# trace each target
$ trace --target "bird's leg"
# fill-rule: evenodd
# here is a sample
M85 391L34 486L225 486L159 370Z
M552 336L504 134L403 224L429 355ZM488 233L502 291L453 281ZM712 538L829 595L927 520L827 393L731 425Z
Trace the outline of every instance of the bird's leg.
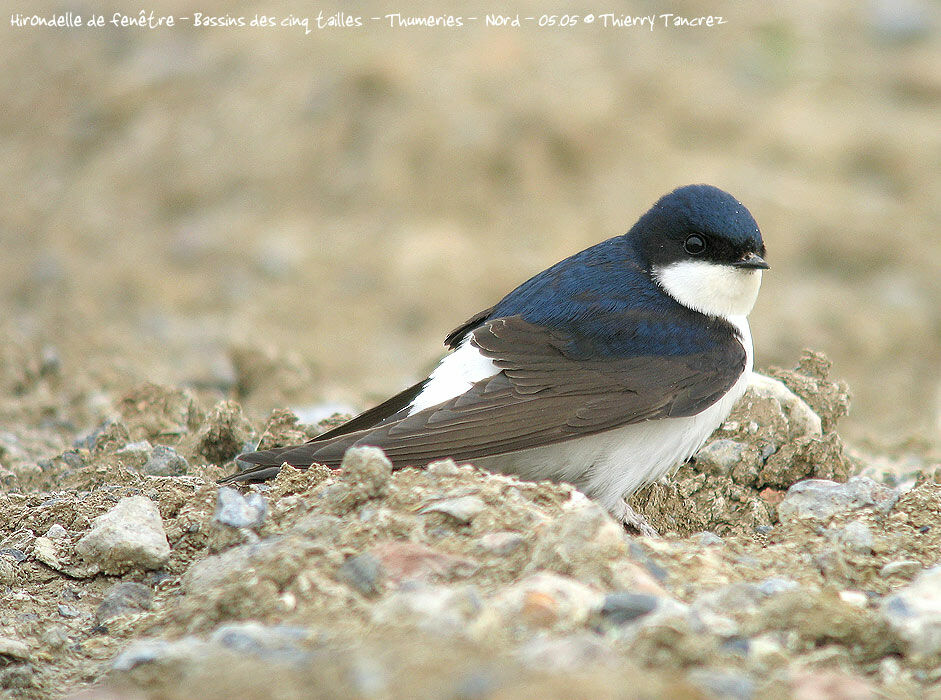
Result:
M610 511L611 515L626 528L635 532L643 536L652 537L659 537L658 533L647 521L645 517L637 513L625 500L621 499Z

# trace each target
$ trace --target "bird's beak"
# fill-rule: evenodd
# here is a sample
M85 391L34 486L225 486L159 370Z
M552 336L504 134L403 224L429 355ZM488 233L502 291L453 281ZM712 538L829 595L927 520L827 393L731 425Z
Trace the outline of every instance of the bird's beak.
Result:
M749 252L741 260L731 263L735 267L749 269L769 269L770 267L768 263L760 256L753 252Z

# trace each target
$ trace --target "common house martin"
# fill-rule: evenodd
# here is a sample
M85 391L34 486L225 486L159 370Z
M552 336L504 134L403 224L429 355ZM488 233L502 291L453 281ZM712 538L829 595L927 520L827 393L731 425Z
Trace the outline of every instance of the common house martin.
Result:
M237 459L243 470L222 481L261 481L274 477L284 463L303 469L316 462L337 469L350 446L381 447L395 468L418 467L446 458L535 481L568 482L603 505L616 519L646 534L653 529L626 504L626 497L688 460L725 419L746 388L753 365L753 345L747 318L756 300L766 262L762 236L751 213L730 194L707 184L679 187L656 202L629 231L581 251L539 273L452 331L444 341L450 351L426 379L304 444L241 454Z

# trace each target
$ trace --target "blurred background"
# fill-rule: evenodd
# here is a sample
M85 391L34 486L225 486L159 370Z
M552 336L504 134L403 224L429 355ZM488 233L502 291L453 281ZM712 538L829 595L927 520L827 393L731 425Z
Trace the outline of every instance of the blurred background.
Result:
M0 298L7 365L61 370L61 396L90 420L107 399L144 379L240 395L258 416L278 405L333 403L361 409L423 376L439 358L446 332L544 267L601 240L624 232L658 197L679 185L705 181L730 191L752 211L763 231L772 266L751 319L759 366L794 366L803 347L825 351L855 393L842 433L856 442L895 451L938 442L941 392L941 8L935 0L860 2L817 0L745 5L724 0L629 3L623 14L722 15L728 23L713 28L606 28L582 20L612 9L580 0L554 8L523 0L497 6L356 3L347 15L450 14L482 18L459 29L397 28L370 22L358 29L241 28L103 29L14 28L5 20L12 13L139 13L141 6L98 8L93 3L7 4L0 32L0 241ZM294 2L236 3L188 0L147 5L158 14L329 16L342 9ZM495 11L523 17L555 12L581 16L575 27L485 28L483 15ZM244 364L281 376L276 393L251 394ZM42 401L27 415L7 400L4 421L43 420Z

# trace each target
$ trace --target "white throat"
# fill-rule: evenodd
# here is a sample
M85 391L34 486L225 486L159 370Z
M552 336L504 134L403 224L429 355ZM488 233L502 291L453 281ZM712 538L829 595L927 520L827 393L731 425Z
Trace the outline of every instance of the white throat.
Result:
M750 312L757 298L762 276L761 269L739 268L700 260L675 262L665 266L653 268L654 278L665 291L678 302L689 308L702 313L727 319L745 316Z

